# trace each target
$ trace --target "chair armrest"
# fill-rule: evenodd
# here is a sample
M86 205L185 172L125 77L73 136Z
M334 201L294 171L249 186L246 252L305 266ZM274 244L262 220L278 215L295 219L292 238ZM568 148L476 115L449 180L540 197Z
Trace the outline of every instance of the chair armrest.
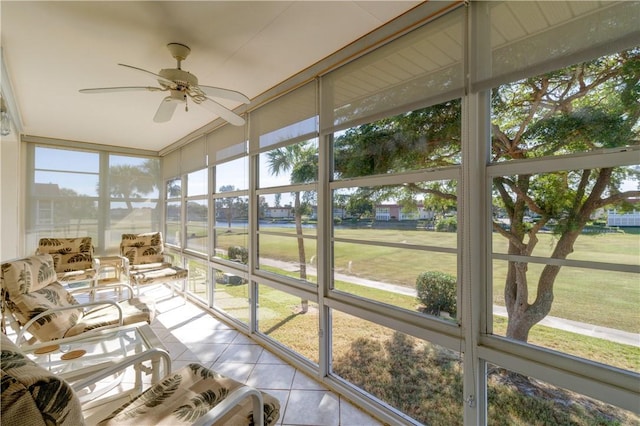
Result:
M82 309L91 306L112 305L117 308L119 315L119 321L118 325L121 326L124 324L122 307L117 302L109 300L105 300L103 301L91 302L49 309L37 315L29 320L19 331L16 338L16 345L21 346L21 341L24 336L24 332L30 328L37 320L57 312L74 309Z
M145 361L151 361L158 358L162 359L164 362L164 371L167 376L171 371L171 358L169 354L166 350L159 348L151 348L141 353L135 354L122 359L111 361L105 365L103 363L103 368L98 372L84 379L72 384L74 391L78 392L84 388L94 385L95 383L120 371L130 366L138 364Z
M262 393L255 388L251 387L245 385L233 391L217 405L193 423L192 426L200 426L211 425L236 406L242 401L247 398L251 398L253 405L253 424L257 426L264 426L264 410Z
M67 290L72 294L79 293L90 293L103 290L123 288L123 287L127 288L129 296L128 296L127 300L130 300L134 296L134 292L133 288L130 284L124 283L114 283L112 284L100 285L99 287L93 288L92 287L86 288L79 288L71 290Z

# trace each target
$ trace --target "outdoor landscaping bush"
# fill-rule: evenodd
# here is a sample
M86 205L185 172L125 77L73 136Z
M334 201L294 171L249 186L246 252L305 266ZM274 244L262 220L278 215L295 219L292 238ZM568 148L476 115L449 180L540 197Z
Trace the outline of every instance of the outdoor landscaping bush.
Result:
M454 319L457 314L456 298L457 286L456 278L450 274L434 271L428 271L419 275L416 282L417 298L424 306L424 312L433 315L439 316L442 311L447 312Z
M444 217L444 218L437 220L435 227L438 232L457 232L457 217Z
M228 256L230 260L238 261L244 264L248 263L248 251L245 247L237 246L230 246L228 249Z

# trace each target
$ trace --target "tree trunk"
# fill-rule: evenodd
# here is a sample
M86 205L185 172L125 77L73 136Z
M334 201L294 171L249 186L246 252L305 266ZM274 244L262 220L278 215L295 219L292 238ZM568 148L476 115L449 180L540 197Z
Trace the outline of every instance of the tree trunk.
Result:
M551 309L554 297L553 288L556 279L562 267L555 265L546 265L543 269L538 280L538 284L536 298L533 303L528 304L527 267L527 262L510 262L505 287L505 302L508 314L508 323L506 337L526 342L532 327L547 316ZM551 257L555 259L565 259L573 250L573 246L585 224L578 227L579 231L567 231L560 237ZM509 252L518 251L511 243Z
M299 257L300 279L307 280L306 261L306 256L302 231L302 215L300 199L300 193L296 191L295 196L294 213L298 250ZM301 299L301 313L306 313L308 310L308 300Z

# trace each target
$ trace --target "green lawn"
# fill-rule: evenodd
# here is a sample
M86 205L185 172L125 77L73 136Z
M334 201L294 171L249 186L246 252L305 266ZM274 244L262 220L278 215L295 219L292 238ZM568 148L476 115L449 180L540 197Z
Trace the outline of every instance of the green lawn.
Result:
M637 274L563 267L555 283L555 300L550 315L572 320L636 333L640 333L640 287ZM420 272L434 270L455 275L457 270L457 256L453 254L361 244L337 243L334 247L334 272L415 289L416 278ZM640 264L640 235L620 234L584 235L577 239L571 259L614 262L633 265ZM340 231L341 237L374 241L401 241L407 244L423 244L431 246L456 248L457 235L451 233L360 229ZM269 258L295 263L297 259L297 240L293 237L270 236L261 241L260 253L268 253ZM493 273L493 301L499 305L504 305L503 293L507 262L494 260ZM385 302L391 297L384 293L381 298L375 297L375 293L360 287L349 287L347 282L335 284L338 289ZM548 256L554 241L552 234L540 234L535 256ZM529 267L530 302L534 301L537 285L536 280L543 266L531 263ZM505 239L494 233L496 251L501 251ZM278 231L294 234L294 229L283 228Z

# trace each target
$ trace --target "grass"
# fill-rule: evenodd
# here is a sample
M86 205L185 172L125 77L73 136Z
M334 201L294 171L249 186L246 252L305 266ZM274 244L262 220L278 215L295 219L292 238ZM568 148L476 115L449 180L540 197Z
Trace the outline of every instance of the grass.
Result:
M640 287L637 274L563 267L554 286L555 299L550 315L571 320L617 329L640 334ZM457 256L453 254L371 245L338 242L333 247L334 271L361 278L414 288L416 277L422 272L432 270L457 275ZM584 235L578 238L571 259L638 265L640 257L640 236L625 234L604 234L600 235ZM346 238L404 242L408 244L456 248L456 234L423 231L365 230L340 230L339 235ZM297 242L294 236L294 230L283 228L282 232L291 233L293 237L271 236L260 241L260 253L269 258L297 263ZM503 291L508 262L493 261L493 301L499 305L504 305ZM536 294L537 280L543 265L529 263L529 302L532 303ZM550 234L540 234L534 256L548 256L555 238ZM503 251L504 238L494 234L494 247L497 252ZM335 287L344 291L350 291L340 283Z

